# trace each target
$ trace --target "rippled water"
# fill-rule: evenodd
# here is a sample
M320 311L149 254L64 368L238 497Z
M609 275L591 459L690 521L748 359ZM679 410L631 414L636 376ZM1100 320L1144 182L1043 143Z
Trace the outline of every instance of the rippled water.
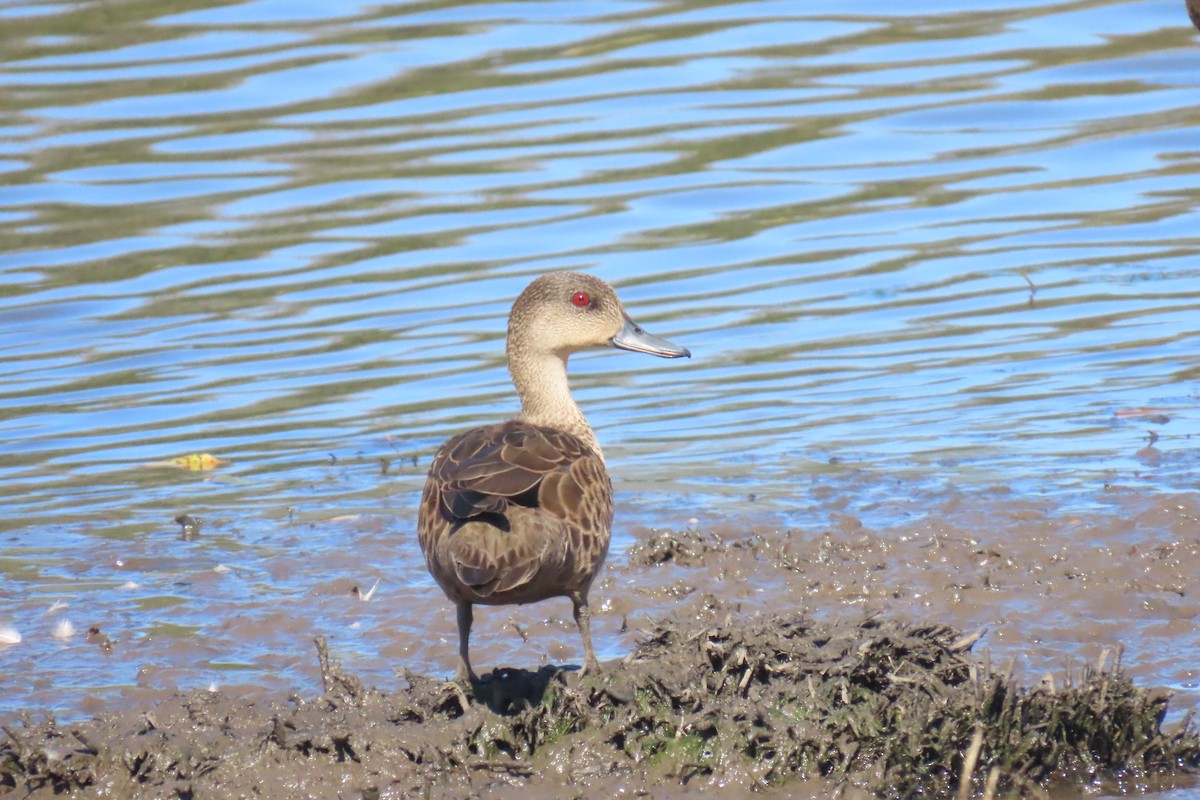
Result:
M805 524L802 482L816 475L875 475L854 490L877 500L925 488L1004 485L1062 508L1095 509L1108 486L1153 493L1195 490L1200 428L1200 45L1180 2L919 2L882 14L877 3L722 2L292 3L265 0L212 7L208 3L0 4L0 436L0 624L22 632L22 643L0 648L0 711L38 703L70 711L124 688L231 683L296 685L311 678L309 634L335 631L362 662L450 670L421 645L431 627L452 636L448 617L425 610L392 623L409 598L435 594L412 541L416 499L431 452L449 434L516 409L501 353L507 306L532 276L555 269L590 270L614 282L637 320L696 354L687 364L606 353L573 360L575 392L604 442L619 494L618 556L634 524L679 526L699 510ZM379 579L389 610L364 617L345 598ZM227 461L213 472L187 473L158 462L205 451ZM172 518L183 511L205 518L199 539L183 543ZM110 652L83 638L90 625L116 643ZM888 513L866 503L859 515L887 526ZM78 630L60 641L49 634L67 617ZM1199 649L1195 619L1182 646Z

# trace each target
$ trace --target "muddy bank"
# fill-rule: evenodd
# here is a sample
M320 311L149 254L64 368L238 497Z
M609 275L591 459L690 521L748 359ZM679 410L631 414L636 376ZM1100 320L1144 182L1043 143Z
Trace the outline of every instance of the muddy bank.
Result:
M1038 794L1041 786L1118 780L1135 785L1178 777L1200 762L1200 740L1190 722L1165 733L1160 726L1169 701L1163 692L1135 688L1111 654L1096 666L1037 685L1021 687L999 667L969 654L975 638L939 625L914 626L879 617L832 624L799 617L727 614L715 624L661 624L625 659L607 664L599 677L546 667L538 671L496 670L472 691L423 675L405 675L407 686L391 692L374 691L323 655L324 695L252 704L213 691L178 695L154 707L104 715L86 723L59 726L51 720L11 722L0 745L0 785L18 797L48 797L64 791L104 797L314 796L343 798L505 796L675 796L707 789L727 796L780 786L820 796L839 786L849 796L958 796L964 784L973 795Z
M988 629L977 650L989 649L997 662L1017 658L1016 675L1026 685L1071 666L1097 662L1106 648L1126 646L1125 668L1139 685L1165 687L1175 692L1173 720L1198 705L1200 598L1194 577L1200 573L1200 502L1195 494L1152 495L1114 490L1104 493L1092 509L1066 509L1039 497L1014 496L1011 492L914 494L914 501L851 502L839 507L848 497L869 497L869 485L853 491L833 491L829 503L817 497L810 512L789 514L782 524L746 524L703 514L691 529L644 530L612 570L607 602L637 630L643 617L708 620L712 603L750 613L771 614L783 609L803 611L821 622L873 613L910 622L934 621L964 630Z
M790 494L714 507L688 500L658 511L633 503L622 506L610 560L593 591L593 632L601 661L625 657L657 620L713 623L724 608L741 614L803 612L822 622L872 613L911 622L934 621L967 631L988 628L982 644L999 663L1018 655L1016 675L1027 684L1071 664L1095 663L1105 647L1126 646L1125 667L1137 684L1175 691L1170 721L1200 704L1200 495L1152 493L1114 488L1070 501L1009 490L931 486L863 471L804 480ZM198 540L185 541L170 515L161 534L126 538L82 533L64 540L47 535L42 549L10 564L0 584L0 626L15 624L24 639L17 645L0 645L0 723L23 709L48 708L71 722L120 706L149 705L174 692L217 686L230 695L257 701L311 691L318 679L310 641L325 634L348 668L370 685L397 688L397 667L440 677L452 674L458 653L454 613L431 581L412 535L412 509L403 498L380 513L347 514L340 507L304 521L224 520L210 514ZM520 607L480 608L473 648L480 668L579 663L580 643L567 599ZM691 548L665 560L643 557L644 546ZM69 624L75 635L59 638L59 627Z
M1106 505L1068 515L1035 499L947 495L894 509L879 503L848 506L843 498L867 492L834 492L827 501L817 485L811 511L791 513L791 524L701 519L681 530L640 529L605 572L596 593L598 627L619 658L595 678L553 668L498 670L472 693L432 676L393 672L407 664L427 673L453 669L454 625L441 596L415 584L385 587L373 602L362 602L347 578L304 595L305 614L276 612L252 627L244 610L203 607L209 617L234 620L237 637L261 636L302 675L246 691L239 685L181 695L153 685L87 722L57 724L39 717L0 716L0 795L47 797L61 791L92 797L250 796L275 797L487 797L740 796L912 796L956 797L965 771L972 796L1039 796L1040 786L1086 787L1103 795L1138 794L1192 779L1200 745L1184 711L1197 705L1192 686L1199 596L1191 588L1200 569L1200 506L1194 496L1108 493ZM564 604L486 610L479 621L477 666L536 665L538 658L578 659L578 637ZM345 554L322 564L328 574L345 574L397 546L389 525L368 521L352 533ZM325 626L346 669L313 656L311 617L323 607L342 627ZM112 656L155 665L153 656L119 640ZM365 637L388 646L369 659L356 649ZM176 660L197 654L195 638L180 642ZM408 618L418 633L384 633ZM982 641L962 638L987 627ZM1172 699L1153 685L1180 690Z

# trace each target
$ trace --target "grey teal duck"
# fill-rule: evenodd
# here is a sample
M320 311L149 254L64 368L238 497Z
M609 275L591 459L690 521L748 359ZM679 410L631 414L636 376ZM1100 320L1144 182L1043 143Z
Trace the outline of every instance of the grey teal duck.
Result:
M566 364L570 354L585 349L613 347L669 358L690 356L690 351L645 332L629 318L614 290L598 277L562 271L537 278L518 297L509 316L506 350L510 374L521 400L522 412L513 420L472 429L449 439L435 455L425 486L418 517L419 542L430 573L456 607L460 647L459 680L477 680L468 655L474 605L524 604L562 596L570 598L584 647L584 672L599 670L590 634L589 590L608 553L613 509L611 483L597 438L570 393Z

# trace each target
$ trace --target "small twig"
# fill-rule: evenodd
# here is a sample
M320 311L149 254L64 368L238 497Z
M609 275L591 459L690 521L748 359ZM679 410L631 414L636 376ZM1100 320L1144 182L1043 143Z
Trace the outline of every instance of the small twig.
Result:
M314 641L318 655L320 669L326 698L345 703L355 704L360 703L366 692L361 682L356 676L343 673L339 665L330 655L327 642L324 636L315 636Z
M977 765L984 739L984 732L982 726L976 724L971 743L965 757L957 796L958 800L969 800L971 793L971 779Z
M1018 272L1026 281L1029 287L1028 305L1033 308L1035 301L1035 297L1037 290L1036 286L1026 273L1022 270L1018 270Z
M947 647L948 651L957 653L968 650L984 636L988 629L985 627L979 629L974 632L961 637Z
M329 692L332 687L332 683L330 665L330 659L327 642L324 636L316 636L314 642L317 650L324 691Z
M8 726L4 725L0 725L0 728L17 747L22 750L24 749L22 741L12 732Z
M73 737L83 744L89 754L94 755L99 755L100 751L98 747L92 743L88 737L84 733L77 729L72 729L71 733Z
M1000 776L1000 771L999 767L993 767L988 776L984 794L982 800L994 800L997 786Z
M469 711L471 704L462 687L457 681L450 681L447 685L452 690L456 697L464 714Z

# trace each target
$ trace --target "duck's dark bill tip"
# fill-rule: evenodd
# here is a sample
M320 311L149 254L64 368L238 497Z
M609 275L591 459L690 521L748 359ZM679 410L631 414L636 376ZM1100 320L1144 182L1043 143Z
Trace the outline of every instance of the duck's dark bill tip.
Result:
M622 329L611 339L611 344L615 347L637 352L642 352L666 358L691 357L690 350L648 333L626 316Z

